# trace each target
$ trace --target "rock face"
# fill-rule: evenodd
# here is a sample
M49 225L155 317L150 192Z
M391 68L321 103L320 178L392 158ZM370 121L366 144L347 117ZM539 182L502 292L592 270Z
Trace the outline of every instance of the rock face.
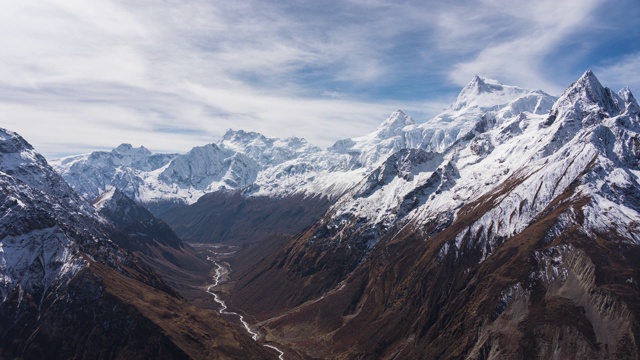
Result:
M236 358L240 357L269 358L248 336L243 336L212 312L189 306L146 262L117 245L146 237L153 238L152 227L138 227L140 238L129 236L125 230L102 216L85 200L75 193L33 148L17 134L0 128L0 358L51 359L88 358L102 359L119 358ZM141 210L131 207L126 212L129 218L118 216L118 222L124 227L141 214L152 220ZM181 247L176 238L163 235L154 238L167 247ZM117 196L111 196L112 203L103 198L102 209L117 210ZM187 341L183 335L188 332L191 337Z
M87 262L79 255L80 248L84 247L107 252L113 249L107 241L97 244L97 237L106 237L104 233L88 231L87 227L98 227L99 220L87 205L47 164L45 159L34 151L31 146L17 134L1 129L0 135L0 198L2 209L2 226L0 226L1 250L0 269L3 275L0 291L4 299L16 290L29 292L40 298L51 288L67 282L79 271L87 266Z
M234 303L263 321L277 340L304 348L309 356L339 358L640 358L640 294L637 283L640 272L640 151L640 123L638 105L627 89L617 94L602 86L590 70L552 103L540 92L523 91L477 77L462 91L457 101L438 118L414 128L402 128L403 135L422 130L418 147L396 152L336 201L319 221L250 267L238 260L238 283L233 298Z
M119 245L128 248L135 249L143 247L153 246L155 244L178 249L185 245L166 224L156 218L146 209L133 201L116 188L112 188L106 191L93 201L93 206L105 217L113 222L127 233L132 239ZM155 236L148 236L151 234L158 234Z

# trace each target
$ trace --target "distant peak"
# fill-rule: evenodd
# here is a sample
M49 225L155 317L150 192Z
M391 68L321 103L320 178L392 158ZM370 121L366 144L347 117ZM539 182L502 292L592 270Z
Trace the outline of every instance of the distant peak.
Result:
M415 122L411 116L407 115L403 112L401 110L397 110L390 115L388 119L381 123L376 130L379 136L386 137L395 134L406 126L415 125Z
M468 85L463 89L472 90L480 92L491 92L497 90L501 90L504 85L500 82L496 80L484 77L477 75L475 75Z
M640 112L640 107L637 102L629 87L625 87L618 92L618 96L625 102L625 105L630 112L636 113Z
M237 135L241 135L245 133L245 131L243 130L235 130L231 128L228 128L225 132L223 136L223 139L230 139Z
M141 146L138 148L134 148L131 144L127 143L122 143L112 151L116 153L123 155L132 155L136 154L141 155L150 155L151 153L150 151L143 146Z
M131 144L127 143L122 143L116 148L115 149L115 150L120 152L127 151L131 150L133 148Z
M476 86L480 85L480 86L485 84L484 78L476 74L473 78L469 84L469 85L473 85Z
M489 108L494 106L508 103L516 99L521 96L533 91L513 86L503 85L502 82L477 75L475 75L471 81L462 89L455 101L449 109L456 111L469 107Z
M223 136L222 140L246 140L260 138L267 138L262 134L251 131L248 132L242 129L238 130L231 129L227 129L227 130Z
M626 103L637 103L636 100L629 87L625 87L618 92L618 94L625 102Z
M397 110L391 114L389 118L382 123L378 128L402 128L410 125L414 125L415 123L411 116L407 115L401 110Z

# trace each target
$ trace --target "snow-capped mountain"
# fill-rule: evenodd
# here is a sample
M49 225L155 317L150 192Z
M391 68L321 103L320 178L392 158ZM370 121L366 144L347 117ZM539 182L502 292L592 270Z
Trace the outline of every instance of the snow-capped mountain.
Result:
M416 124L414 120L400 111L394 113L373 132L363 137L339 141L332 149L356 155L359 163L367 167L375 166L400 149L409 148L418 148L427 151L444 152L454 143L477 132L504 122L522 113L546 114L557 98L538 90L531 90L501 84L497 81L476 76L460 93L454 103L435 117L421 124Z
M178 154L153 154L144 147L134 148L129 144L123 144L109 152L99 151L88 154L73 156L52 161L51 164L76 191L88 200L93 200L109 187L116 187L133 197L138 196L140 189L144 183L144 174L160 169L169 163Z
M152 154L142 147L134 149L126 143L109 152L96 152L89 154L69 157L52 161L53 166L76 190L88 198L94 198L110 187L116 187L128 196L141 203L170 202L193 203L204 194L227 189L239 189L247 187L255 183L258 173L264 169L298 157L303 154L316 153L319 149L298 138L279 139L269 138L257 133L229 130L217 144L210 144L194 148L184 155L162 154Z
M388 157L401 149L414 148L429 151L443 152L457 140L470 136L475 131L494 126L525 112L536 114L548 112L555 98L542 92L504 85L492 80L476 77L462 92L454 104L435 118L419 125L409 116L400 111L395 112L370 134L357 138L341 140L325 151L309 144L304 139L294 138L282 139L268 138L258 133L229 130L218 143L194 148L185 155L151 155L143 148L136 150L127 145L122 145L111 152L99 152L52 161L54 166L77 191L92 198L103 192L108 186L115 186L135 200L148 205L165 201L192 204L205 194L221 190L244 189L247 196L265 196L278 197L296 195L337 197L343 194Z
M499 201L494 209L469 228L472 234L486 233L488 243L480 245L489 253L496 240L519 233L557 197L592 166L604 167L601 178L577 189L584 196L607 198L617 197L621 207L607 212L611 223L624 223L623 228L633 229L640 202L623 204L620 192L631 194L637 185L638 148L635 142L638 136L637 104L628 90L616 94L602 86L591 72L587 72L558 99L549 112L549 98L538 92L529 92L514 101L503 100L503 96L512 92L522 95L522 91L495 84L477 77L467 86L449 109L433 120L441 126L438 131L456 131L458 137L435 146L427 135L419 148L432 149L446 148L445 153L433 152L426 167L420 167L426 154L397 152L371 174L357 187L338 201L330 211L331 219L326 226L339 237L346 237L342 230L346 225L352 232L354 221L378 235L365 241L371 245L375 243L387 229L413 221L418 222L420 227L436 223L443 225L455 219L455 211L501 183L512 181L514 187L507 196ZM599 193L603 184L615 183L618 195ZM630 231L624 233L625 238L638 240L638 235ZM506 103L499 106L489 106L493 101ZM458 248L465 233L460 233L460 238L455 244ZM445 127L443 123L457 123L451 128ZM480 109L476 104L486 104ZM626 93L627 101L621 98Z
M237 153L241 153L250 158L263 168L268 167L298 158L302 155L315 153L321 151L321 149L310 144L305 139L293 137L283 139L269 138L261 134L254 132L228 130L218 143L222 147Z
M640 115L636 101L628 88L616 93L602 86L590 70L556 99L539 92L522 90L477 77L463 91L451 107L431 121L417 125L400 121L401 130L391 133L409 140L419 133L415 148L396 151L336 201L323 217L244 275L232 300L274 329L287 328L288 332L279 332L282 341L306 346L291 334L325 318L313 338L327 346L327 352L309 352L319 357L458 358L616 358L628 353L637 356L638 322L640 231ZM256 301L264 296L261 289L273 291L279 295L267 304ZM342 142L353 149L358 141Z
M428 223L436 219L443 224L452 220L454 210L477 195L511 175L508 169L525 164L526 158L519 159L519 164L508 164L498 157L502 148L507 149L523 140L518 138L529 125L530 119L543 119L557 99L540 91L523 89L476 76L461 92L453 104L433 119L419 125L401 111L395 113L372 133L364 137L341 141L329 150L349 154L366 172L366 177L339 200L324 218L325 223L313 238L326 238L329 233L335 239L355 238L354 233L362 233L358 247L370 248L388 231L417 217ZM496 164L500 165L490 171L485 170ZM513 142L500 146L508 139ZM381 164L377 159L386 159Z
M639 129L637 103L628 90L621 91L619 95L602 86L591 72L587 72L560 97L548 113L538 114L541 98L530 102L529 112L514 113L512 101L505 107L487 107L484 113L472 111L477 121L464 121L467 130L454 126L460 137L449 141L450 145L444 153L402 150L391 156L360 183L337 201L320 222L312 241L338 241L349 239L366 252L389 231L397 231L409 224L418 229L438 229L448 225L460 215L455 213L465 205L477 201L493 191L500 191L500 196L491 197L491 208L442 249L445 253L451 249L462 251L462 240L472 234L477 243L465 245L481 249L485 259L502 240L522 232L559 196L573 186L576 197L592 198L584 209L587 222L584 228L588 232L616 230L621 237L640 244L640 236L637 231L640 214L640 194L638 190ZM483 98L487 82L476 77L445 114L470 104L491 102ZM460 118L453 120L442 113L436 120L458 121L462 118L471 119L470 113L462 112ZM427 140L420 148L431 148L431 140ZM473 100L469 93L479 95L480 100ZM507 183L509 187L507 194L501 190Z
M1 276L0 291L3 301L13 291L25 291L43 296L50 288L59 286L70 279L88 263L81 256L80 249L96 246L109 246L109 241L105 235L98 230L92 230L100 221L92 207L77 195L67 184L27 142L17 134L0 128L0 211L2 215L0 229L0 271Z
M182 249L166 224L154 220L149 213L133 204L125 211L129 217L120 217L113 223L101 215L86 200L75 193L71 188L23 138L11 131L0 129L0 357L34 359L105 358L203 358L213 355L223 358L236 358L239 353L254 358L270 358L247 336L243 336L214 313L189 306L147 262L116 245L149 239L166 246L161 251L177 263L180 259L166 249ZM114 193L102 198L99 205L104 212L126 209L126 203ZM182 326L197 337L201 334L215 337L217 341L189 339L190 346L185 346ZM174 312L171 318L185 325L176 325L166 321L167 309L180 309L180 314ZM135 235L126 233L135 226ZM191 257L189 266L195 266ZM210 265L203 270L208 273ZM120 221L123 229L116 225Z

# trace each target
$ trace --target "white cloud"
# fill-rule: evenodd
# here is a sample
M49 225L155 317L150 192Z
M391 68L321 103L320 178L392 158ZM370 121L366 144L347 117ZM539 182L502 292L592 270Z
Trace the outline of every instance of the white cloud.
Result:
M375 103L327 98L307 98L265 93L246 88L214 88L195 83L182 83L174 93L154 92L143 93L134 89L109 87L93 89L79 85L72 90L52 88L28 101L21 101L24 93L14 88L12 97L0 91L0 113L11 115L3 118L0 126L19 132L39 150L51 158L86 152L90 149L110 149L124 142L141 145L158 152L185 152L193 147L217 141L228 128L256 131L272 137L302 136L318 146L328 146L340 138L359 136L372 130L398 107L417 116L435 113L446 106L441 102L385 102ZM132 94L136 98L128 99Z
M362 135L371 130L391 112L400 108L421 121L445 107L457 85L464 85L477 73L509 83L559 92L565 84L544 75L549 63L544 57L582 28L592 26L588 21L603 0L565 1L528 1L485 0L460 2L359 0L326 3L308 2L249 1L244 2L95 0L90 2L21 0L4 4L0 17L0 65L0 108L4 116L0 125L19 132L48 156L72 153L96 147L109 148L126 141L160 151L184 151L193 146L217 140L228 127L259 131L271 136L301 136L323 147L340 138ZM600 71L603 77L621 79L634 68L618 63ZM396 90L412 99L398 102Z
M390 71L381 57L389 42L402 26L390 26L394 18L374 19L380 26L372 28L356 21L359 14L334 15L343 22L336 23L309 17L313 9L293 9L260 2L238 4L201 1L133 2L98 0L87 3L60 0L44 3L26 0L12 3L0 16L0 47L14 51L0 53L0 104L6 116L1 125L21 132L49 156L70 153L89 147L114 147L120 142L140 143L159 151L184 151L190 147L214 141L228 128L241 128L263 132L272 136L301 136L326 147L339 138L361 135L372 129L392 111L404 105L419 114L430 110L426 104L352 100L353 96L342 92L340 98L327 98L319 88L315 94L298 81L306 71L315 71L320 80L369 84L383 79Z
M448 13L441 32L443 47L448 48L455 44L461 43L472 49L471 59L459 62L451 69L449 76L456 84L463 85L474 75L479 74L496 78L505 82L533 88L538 88L557 93L562 91L564 84L558 84L557 79L549 79L548 66L553 66L553 61L547 61L546 56L559 47L581 28L590 26L594 13L602 4L603 0L585 0L559 1L553 0L525 1L486 0L480 3L471 16L464 14L464 22Z

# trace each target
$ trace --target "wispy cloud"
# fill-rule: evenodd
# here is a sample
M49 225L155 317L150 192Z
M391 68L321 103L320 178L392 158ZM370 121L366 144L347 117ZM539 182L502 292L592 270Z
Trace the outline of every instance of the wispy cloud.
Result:
M115 146L121 142L141 144L158 151L185 151L194 146L217 140L227 128L241 128L263 132L271 136L300 136L324 147L340 138L363 135L399 107L423 122L446 106L458 90L477 73L509 83L559 92L577 71L573 65L554 66L553 56L571 41L594 33L603 0L514 2L503 0L485 0L465 2L356 0L327 3L292 1L215 2L202 0L156 2L152 1L93 0L89 3L67 0L27 0L5 3L0 18L0 62L0 110L4 115L0 125L18 131L49 157ZM621 51L610 59L603 55L592 62L601 66L604 78L623 81L626 73L634 71L634 57ZM616 35L621 28L597 28L599 32ZM552 67L569 70L561 76L547 70Z
M447 43L463 43L472 48L470 59L462 61L454 65L449 74L451 79L459 85L466 83L469 77L478 74L499 78L503 81L533 88L540 88L557 93L562 91L564 84L559 84L547 68L553 66L553 60L548 59L549 54L553 52L572 36L581 32L594 21L594 14L604 0L566 1L545 0L537 1L520 1L486 0L473 12L474 16L462 22L448 19L444 28L449 35L442 38ZM467 30L455 29L459 27Z

